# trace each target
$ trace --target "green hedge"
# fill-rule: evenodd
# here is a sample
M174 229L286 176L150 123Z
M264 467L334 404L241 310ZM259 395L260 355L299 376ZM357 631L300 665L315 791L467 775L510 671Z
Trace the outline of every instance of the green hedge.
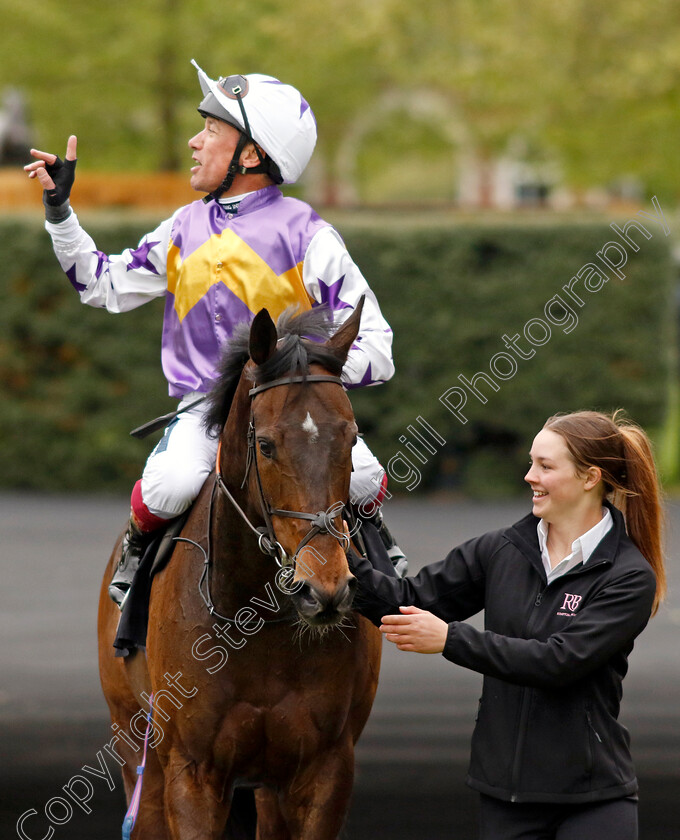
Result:
M596 292L585 291L582 280L571 288L583 303L581 307L562 289L587 263L601 264L596 253L616 237L607 224L473 227L405 231L399 236L384 232L347 232L353 255L370 279L395 334L396 377L386 385L359 393L353 401L361 426L385 465L394 457L391 488L413 484L400 453L422 474L421 486L446 486L486 495L521 491L531 440L546 418L556 412L588 408L610 410L621 407L645 427L656 431L665 421L675 342L672 263L669 243L659 226L649 223L650 241L645 240L621 271L625 279L613 277ZM439 399L455 386L468 396L457 418ZM447 443L425 436L435 453L428 451L407 428L424 431L416 417L424 418ZM471 382L478 372L485 373L498 389L480 378L476 383L485 403L460 381L459 375ZM551 337L541 346L532 346L523 335L526 325L536 343L547 336L535 319L540 319L551 328ZM553 323L546 318L545 307L558 293L570 309L566 311L555 302L548 307ZM507 347L502 337L523 336L515 345L527 359ZM454 391L448 401L454 408L463 400L462 394ZM491 370L492 361L501 377L511 374L513 357L517 372L505 380ZM428 463L423 464L407 445L415 446ZM599 285L593 274L590 287Z
M0 292L4 301L0 311L0 388L8 394L0 407L0 458L3 486L26 489L130 491L148 452L150 444L129 438L128 430L172 408L162 373L159 352L163 306L161 299L120 317L83 305L56 262L48 236L39 222L5 222L0 225L0 252L5 256L0 267ZM135 223L112 226L88 225L100 249L115 253L137 241L143 231Z
M614 276L597 291L585 291L582 280L573 287L584 303L580 307L560 289L616 236L606 224L570 225L410 225L398 221L339 225L348 247L374 289L395 332L396 375L389 384L351 393L355 410L368 443L390 469L392 490L450 487L486 494L520 490L531 438L550 413L584 407L610 409L622 406L648 429L659 429L665 420L674 349L673 269L668 241L657 224L645 223L653 238L638 237L640 252L629 254L622 281ZM127 491L136 480L152 443L129 438L129 429L172 408L160 367L161 300L119 317L81 305L52 255L49 239L38 220L0 222L0 295L0 386L4 393L0 408L0 483L4 488ZM105 223L97 216L86 224L100 249L113 254L134 243L152 224L140 219ZM471 378L483 371L498 387L478 381L484 404L457 377ZM467 394L463 423L439 400L450 388L453 407ZM438 436L423 435L435 453L413 434L427 429L418 418L426 421ZM521 335L513 349L505 345L502 336ZM553 301L546 316L545 306L559 292L568 310Z

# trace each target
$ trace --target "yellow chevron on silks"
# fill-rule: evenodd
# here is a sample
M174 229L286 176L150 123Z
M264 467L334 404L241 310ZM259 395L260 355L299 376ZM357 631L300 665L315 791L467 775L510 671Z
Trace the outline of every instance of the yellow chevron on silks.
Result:
M303 311L311 308L312 299L306 290L302 278L302 262L279 275L249 246L230 229L214 235L185 259L181 259L179 248L171 242L168 253L167 273L168 279L168 291L174 295L174 307L180 322L205 295L214 284L222 282L255 314L265 307L275 321L288 306L298 304Z

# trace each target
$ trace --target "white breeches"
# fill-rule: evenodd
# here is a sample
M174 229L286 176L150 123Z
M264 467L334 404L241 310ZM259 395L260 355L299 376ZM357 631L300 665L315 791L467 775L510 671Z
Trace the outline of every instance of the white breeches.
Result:
M143 472L141 482L142 499L151 513L163 519L173 518L187 510L197 496L206 478L215 466L218 441L207 436L202 424L204 408L203 404L179 415L166 429L163 437L149 457ZM359 438L352 451L353 469L350 482L350 497L353 503L359 505L376 500L379 494L385 471L363 440ZM180 408L199 397L199 394L189 394L180 404Z

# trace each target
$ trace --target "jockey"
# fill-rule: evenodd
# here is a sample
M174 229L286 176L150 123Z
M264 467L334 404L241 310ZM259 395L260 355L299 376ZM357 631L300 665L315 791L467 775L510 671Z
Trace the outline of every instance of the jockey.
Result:
M351 349L342 375L346 388L383 383L393 375L392 333L368 284L349 255L338 233L305 203L283 195L277 185L296 183L310 159L316 143L316 123L309 105L295 88L263 74L210 79L195 62L203 97L198 108L205 127L187 143L192 152L191 187L207 195L183 207L142 238L138 246L119 255L104 255L82 227L68 203L76 164L77 138L69 137L65 162L50 153L30 150L36 160L24 169L42 184L48 230L57 259L84 303L116 313L132 309L160 296L166 297L161 360L171 396L178 399L180 411L210 391L216 379L221 350L238 323L250 320L265 306L274 320L291 304L304 309L327 304L337 324L344 322L365 295L359 335ZM121 557L108 592L121 608L144 551L156 531L189 508L215 463L217 443L203 428L203 403L178 413L147 460L142 476L132 491L130 521L124 537ZM354 448L350 496L365 517L372 514L398 573L407 562L382 522L380 506L385 493L386 472L360 437Z

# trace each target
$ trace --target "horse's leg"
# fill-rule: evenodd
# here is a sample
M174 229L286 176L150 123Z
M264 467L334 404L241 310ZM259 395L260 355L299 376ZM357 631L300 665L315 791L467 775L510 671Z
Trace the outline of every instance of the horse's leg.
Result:
M291 834L280 808L277 792L264 787L255 791L255 800L257 808L257 829L256 840L291 840Z
M140 806L132 837L139 840L170 840L164 813L164 781L163 772L155 750L149 748L143 778ZM143 744L139 742L140 749L136 751L121 738L112 747L124 763L121 769L128 806L138 777L136 770L142 759ZM134 736L128 736L131 714L123 718L113 719L119 728L117 732L123 731L134 744L138 739ZM123 814L120 814L120 823L123 823Z
M177 749L171 749L164 766L165 784L165 815L172 840L223 840L230 809L231 779L225 779L221 773L185 756Z
M127 802L129 803L137 780L136 768L141 763L143 751L143 738L138 734L144 731L144 725L140 723L140 711L144 712L146 708L139 700L141 690L149 691L149 678L144 657L140 652L126 658L116 658L113 644L120 613L108 596L108 587L120 549L119 543L115 549L104 574L100 595L98 621L100 678L104 695L110 710L112 725L112 738L107 746L123 762L121 769ZM146 768L144 773L139 813L132 837L148 840L170 840L164 816L163 799L164 784L162 767L154 750L148 750ZM135 729L131 728L131 721L137 716Z
M353 747L349 736L333 748L323 753L295 776L280 799L282 815L289 828L291 840L336 840L342 828L349 806L352 791L354 772Z
M131 693L125 698L120 690L115 699L110 693L107 697L111 711L114 735L108 746L123 763L121 768L127 803L129 804L137 779L137 766L141 764L143 753L143 734L145 727L143 716L146 710L136 701L135 695ZM138 816L136 821L133 837L145 840L170 840L164 816L164 778L162 768L155 750L148 749ZM136 717L134 728L130 722Z

